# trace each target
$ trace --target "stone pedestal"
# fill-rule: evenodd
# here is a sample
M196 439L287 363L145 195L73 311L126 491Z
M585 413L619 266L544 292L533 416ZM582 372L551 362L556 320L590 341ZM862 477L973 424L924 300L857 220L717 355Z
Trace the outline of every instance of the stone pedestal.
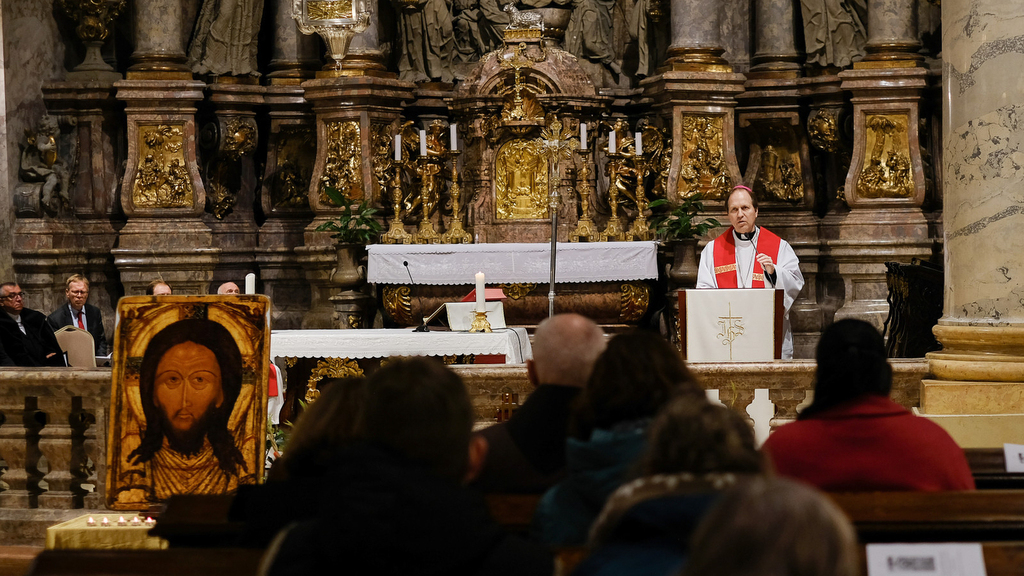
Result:
M1024 8L1012 3L990 3L980 12L975 3L964 0L950 0L942 4L944 125L942 162L944 175L945 311L934 331L944 350L927 354L930 370L936 378L923 381L921 412L946 428L962 446L998 447L1007 442L1019 443L1024 424L1024 311L1020 304L1019 278L1024 272L1024 234L1018 205L1024 177L1013 160L1024 148L1024 131L1017 119L1024 110L1024 95L1016 87L1018 76L1010 72L1024 63L1019 54L993 53L985 47L1013 41L1024 22Z

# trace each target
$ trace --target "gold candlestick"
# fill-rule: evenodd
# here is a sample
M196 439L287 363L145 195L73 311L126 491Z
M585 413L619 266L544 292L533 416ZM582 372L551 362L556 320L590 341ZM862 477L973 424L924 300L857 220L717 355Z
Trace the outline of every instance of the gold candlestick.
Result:
M470 332L475 332L488 333L492 332L491 326L487 318L487 312L475 311L475 315L471 325Z
M412 243L425 244L434 244L440 242L440 236L435 229L430 218L437 201L436 183L435 179L440 170L440 163L435 159L430 157L428 151L428 155L417 158L417 172L421 180L420 193L422 217Z
M569 235L569 241L574 242L584 240L592 242L600 239L600 234L589 213L589 200L591 192L591 187L589 183L589 150L576 151L581 159L581 166L578 177L577 186L577 192L580 198L581 214L576 227Z
M457 161L461 151L456 150L452 150L448 153L451 158L451 186L449 194L450 198L452 214L451 223L448 229L441 237L441 242L450 244L461 243L472 243L472 236L464 230L460 210L460 187L458 183Z
M646 161L642 155L634 154L634 169L637 181L636 184L635 195L637 210L637 215L628 231L625 234L626 239L647 240L652 240L654 236L654 232L650 229L645 213L648 204L644 184L645 175L649 172Z
M609 204L611 215L607 223L605 231L601 233L600 241L620 241L625 239L625 233L622 226L622 223L617 213L618 209L618 191L616 183L618 173L621 161L623 157L621 153L608 153L609 161L608 166L610 179L609 194Z
M390 222L389 230L382 237L383 243L392 244L410 244L413 240L413 236L406 231L401 216L402 195L401 184L401 171L404 164L398 160L393 163L394 169L394 175L392 179L392 199L394 211L394 215Z

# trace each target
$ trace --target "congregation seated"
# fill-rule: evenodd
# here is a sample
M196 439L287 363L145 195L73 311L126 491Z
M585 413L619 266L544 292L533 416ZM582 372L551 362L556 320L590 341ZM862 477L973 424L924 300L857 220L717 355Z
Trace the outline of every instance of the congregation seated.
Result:
M579 546L585 543L589 529L610 495L628 478L630 470L645 449L648 424L661 408L676 396L686 396L696 402L706 402L706 396L673 346L656 333L636 331L613 337L595 363L591 377L573 408L570 418L570 435L566 449L566 477L543 495L535 512L532 531L538 541L555 546Z
M313 460L312 477L291 477L240 493L234 512L248 523L269 512L287 523L272 542L264 562L270 575L325 573L351 569L358 573L423 574L550 574L554 567L550 553L540 546L507 534L490 518L482 496L465 486L481 468L485 443L472 439L473 407L460 377L435 360L416 358L390 362L368 378L359 438Z
M23 306L27 296L16 282L5 282L0 285L0 345L4 351L0 358L0 365L12 365L28 367L66 367L65 356L44 313Z
M229 281L223 283L219 285L216 291L216 294L221 295L237 295L241 293L240 289L236 283Z
M574 576L613 576L624 575L665 576L677 574L685 562L691 537L698 523L724 490L747 479L764 473L766 463L757 448L753 431L745 419L725 406L684 397L673 400L657 417L651 426L648 450L639 463L640 477L623 485L612 495L592 528L589 542L590 556L579 565Z
M804 481L825 491L970 490L976 487L963 451L943 429L927 419L915 416L905 408L889 399L893 372L887 361L882 337L874 327L860 320L844 319L830 326L823 334L817 350L817 368L813 402L799 414L797 421L780 427L768 438L763 447L778 474Z
M542 492L564 476L566 443L570 407L590 376L595 361L606 345L604 332L592 321L578 314L559 314L543 321L537 327L533 340L534 358L527 361L527 376L535 389L509 420L489 427L477 433L488 445L486 460L480 474L473 485L486 492Z
M56 331L65 326L73 326L86 330L93 336L95 356L105 356L108 352L101 311L96 307L87 303L90 292L90 282L86 277L80 274L75 274L68 277L65 283L65 294L66 302L51 313L47 319L52 329Z
M167 295L172 295L172 290L169 284L159 279L157 279L150 282L147 286L145 293L148 295L158 296Z
M858 574L858 552L854 530L842 512L822 494L810 487L784 478L756 477L727 490L698 526L691 543L691 555L681 576L853 576Z

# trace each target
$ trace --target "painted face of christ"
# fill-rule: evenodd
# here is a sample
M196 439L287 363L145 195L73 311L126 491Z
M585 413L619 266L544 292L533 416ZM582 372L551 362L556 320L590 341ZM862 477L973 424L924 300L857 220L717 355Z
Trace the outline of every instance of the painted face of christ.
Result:
M224 402L220 365L214 353L208 348L194 342L188 341L172 347L166 352L157 365L153 400L160 412L171 447L185 454L195 453L201 448L208 421L208 415L211 408L220 408Z

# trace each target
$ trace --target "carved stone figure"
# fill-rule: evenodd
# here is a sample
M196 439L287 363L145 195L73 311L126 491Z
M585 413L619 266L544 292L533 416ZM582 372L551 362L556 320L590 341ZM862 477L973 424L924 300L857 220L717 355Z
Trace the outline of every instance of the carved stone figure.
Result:
M51 215L57 214L61 209L70 205L69 196L72 181L71 173L59 154L59 143L60 131L57 119L45 114L34 134L27 129L25 143L21 145L21 154L19 174L22 183L17 186L15 192L15 204L17 213L22 216L40 216L40 209Z
M425 82L432 81L451 82L454 78L451 66L455 43L450 9L445 0L396 0L399 13L399 28L401 36L401 51L398 63L400 80L414 82Z
M565 50L580 58L584 58L601 63L617 74L621 74L621 67L614 59L612 10L615 5L615 0L575 0L574 7L565 35Z
M867 8L865 0L800 0L804 28L807 62L823 66L832 66L844 68L850 65L855 57L863 56L867 36L866 25Z
M194 30L188 53L189 64L194 73L217 75L259 75L257 64L257 45L264 0L204 0Z
M662 0L637 0L632 10L627 15L627 27L630 38L637 41L637 51L638 65L636 75L641 76L650 76L654 74L657 67L663 62L668 43L668 36L665 27L661 24L665 15L662 12Z
M455 7L459 10L453 21L453 25L455 32L455 57L462 62L474 62L487 53L502 45L502 30L509 22L509 16L500 6L498 0L455 0Z

